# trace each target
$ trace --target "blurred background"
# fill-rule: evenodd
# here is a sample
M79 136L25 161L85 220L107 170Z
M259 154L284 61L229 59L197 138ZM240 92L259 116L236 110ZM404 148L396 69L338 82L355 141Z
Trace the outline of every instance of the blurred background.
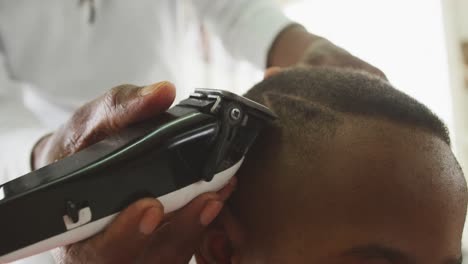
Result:
M468 0L356 0L352 1L340 0L282 0L280 2L289 17L307 27L309 31L325 37L359 57L383 70L393 85L397 88L409 94L425 104L444 120L450 131L455 152L466 174L468 170ZM223 50L219 41L202 29L200 43L205 53L190 52L191 56L199 56L190 61L191 83L200 86L215 87L242 92L262 78L262 74L246 63L235 62ZM465 232L464 253L468 255L468 232Z

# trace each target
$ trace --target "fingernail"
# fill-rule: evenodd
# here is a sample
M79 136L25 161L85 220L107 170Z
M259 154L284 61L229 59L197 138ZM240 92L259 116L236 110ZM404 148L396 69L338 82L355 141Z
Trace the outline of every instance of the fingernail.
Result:
M146 96L146 95L154 93L162 87L167 85L168 83L167 81L163 81L155 84L149 85L145 87L141 88L140 93L139 91L140 96Z
M200 221L201 225L206 226L207 226L217 217L221 210L224 204L220 201L214 200L210 200L206 205L200 215Z
M144 235L150 235L154 231L161 221L163 217L163 213L162 209L155 207L151 207L145 211L143 216L140 222L139 229L140 232Z

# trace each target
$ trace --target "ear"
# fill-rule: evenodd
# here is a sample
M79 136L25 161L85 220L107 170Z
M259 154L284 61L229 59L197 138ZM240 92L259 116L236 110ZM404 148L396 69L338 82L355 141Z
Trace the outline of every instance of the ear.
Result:
M238 222L232 215L228 208L226 206L215 221L207 228L203 235L199 248L195 254L195 257L197 264L238 264L239 254L238 256L239 249L243 242L244 238L243 231Z

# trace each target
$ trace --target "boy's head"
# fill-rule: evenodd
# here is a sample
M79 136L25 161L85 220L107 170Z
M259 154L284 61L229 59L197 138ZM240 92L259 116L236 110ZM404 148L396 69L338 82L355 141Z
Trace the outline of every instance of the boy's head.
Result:
M279 73L253 87L246 96L267 106L277 113L279 121L259 138L238 175L238 188L219 220L206 235L197 256L199 263L323 263L331 264L352 263L374 264L393 263L413 263L456 264L461 256L461 237L465 218L467 199L466 185L463 174L450 148L449 138L444 124L424 106L391 87L389 83L362 73L333 69L296 68Z

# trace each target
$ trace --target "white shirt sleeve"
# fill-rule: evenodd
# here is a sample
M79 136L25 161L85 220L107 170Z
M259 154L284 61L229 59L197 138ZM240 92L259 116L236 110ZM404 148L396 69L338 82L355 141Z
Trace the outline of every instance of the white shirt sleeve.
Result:
M5 63L3 54L0 51L0 184L20 176L30 171L30 156L32 148L38 139L46 133L46 129L40 126L39 120L24 106L22 98L22 88L23 84L12 80L9 76Z
M272 0L192 0L194 8L199 17L209 25L215 33L219 35L222 40L225 47L235 58L247 60L256 66L262 69L266 67L268 53L273 42L281 30L292 23L281 10L276 1Z

